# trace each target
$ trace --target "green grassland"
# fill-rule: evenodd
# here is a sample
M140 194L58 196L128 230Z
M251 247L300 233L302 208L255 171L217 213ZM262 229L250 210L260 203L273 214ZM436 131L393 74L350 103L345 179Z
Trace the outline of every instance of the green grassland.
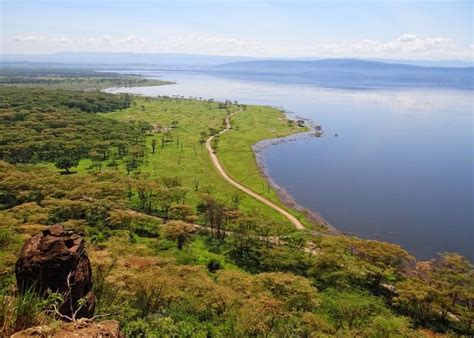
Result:
M266 178L262 176L260 169L256 161L255 154L252 148L253 145L263 140L279 138L310 130L305 127L299 127L295 124L288 125L288 120L282 111L276 109L271 107L259 106L248 106L248 108L232 118L232 129L223 135L220 140L218 154L222 164L233 178L251 189L281 206L283 206L275 189L271 188ZM287 209L302 222L309 226L307 218L300 212L291 208Z
M200 141L202 132L208 132L209 128L222 129L225 116L239 108L234 105L224 108L219 108L219 103L204 101L163 98L154 99L146 98L137 98L133 107L120 111L102 114L104 116L122 121L143 121L164 126L170 126L174 120L178 122L177 128L171 128L172 142L162 146L163 133L154 133L147 137L147 154L144 164L140 167L141 172L148 173L153 177L176 176L181 178L185 186L192 187L187 197L189 204L196 204L203 192L207 192L229 204L232 194L242 194L241 209L245 212L255 214L269 222L274 222L279 225L278 229L293 230L290 222L276 211L258 201L245 195L222 179L212 165L204 144ZM283 113L270 107L248 106L232 118L232 122L236 127L220 137L217 152L229 174L244 184L274 201L280 203L276 192L269 187L264 177L260 173L252 149L252 145L263 139L285 136L303 131L295 126L289 126ZM157 140L156 154L151 154L151 144L153 139ZM303 215L293 211L300 219L305 220ZM197 190L193 188L198 181L199 186Z

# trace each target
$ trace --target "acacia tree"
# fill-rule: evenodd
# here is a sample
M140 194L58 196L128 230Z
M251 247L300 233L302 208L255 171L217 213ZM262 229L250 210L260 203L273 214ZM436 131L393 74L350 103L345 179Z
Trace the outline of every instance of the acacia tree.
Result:
M433 308L435 304L437 291L418 277L412 277L414 278L409 278L401 282L397 283L397 295L394 299L394 304L398 307L405 313L412 317L416 322L424 326L430 321L433 315Z
M70 169L79 165L79 159L69 155L60 155L55 161L55 166L60 169L64 169L66 172L66 174L70 174Z
M440 321L449 328L454 328L461 334L469 336L474 334L474 267L466 258L460 255L451 253L440 254L440 259L418 264L419 276L409 278L396 284L397 294L394 300L396 305L404 312L412 316L419 324L424 325Z
M367 293L361 292L348 291L333 289L327 289L322 295L322 309L334 322L337 328L351 333L351 336L361 336L369 327L377 316L389 316L389 311L385 306L382 300Z
M134 187L137 193L138 198L140 203L140 209L147 213L151 213L153 208L153 204L154 200L158 194L160 189L159 185L155 182L149 179L149 175L143 175L134 181Z
M474 267L466 258L458 254L450 253L445 253L440 255L440 259L435 262L429 279L439 291L439 296L438 300L441 308L442 319L446 320L450 313L458 315L461 319L465 314L471 313L470 318L463 318L468 328L473 326L474 315L472 315L474 308Z
M205 222L211 229L211 236L217 235L216 236L221 242L224 240L226 233L224 227L227 220L227 216L226 209L225 205L221 202L216 200L208 195L204 195L202 202L198 206L198 211L204 216Z
M191 241L193 233L195 232L195 228L193 225L186 223L182 221L169 221L165 226L165 234L167 238L177 241L177 247L180 251L184 246L184 244Z

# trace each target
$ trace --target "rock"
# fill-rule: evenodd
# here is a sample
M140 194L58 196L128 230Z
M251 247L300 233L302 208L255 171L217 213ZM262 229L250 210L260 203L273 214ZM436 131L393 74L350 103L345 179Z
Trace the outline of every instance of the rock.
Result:
M61 225L54 225L27 240L23 247L15 268L18 290L22 292L32 289L45 298L49 292L57 292L63 295L65 301L59 309L60 313L71 318L73 312L79 308L78 301L85 298L85 305L80 308L76 315L76 319L85 317L89 318L93 316L95 304L95 297L92 291L92 274L89 260L86 253L83 235L74 231L65 230Z
M112 320L108 320L95 323L88 319L81 319L76 322L64 324L59 328L55 328L47 326L42 326L34 327L18 332L10 337L15 338L44 337L61 338L77 337L96 338L105 338L103 337L120 338L124 336L120 332L120 327L119 322Z

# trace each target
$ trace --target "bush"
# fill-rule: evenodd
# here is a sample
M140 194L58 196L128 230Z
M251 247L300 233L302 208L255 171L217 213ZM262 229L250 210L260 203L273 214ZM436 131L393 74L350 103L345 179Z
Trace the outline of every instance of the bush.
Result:
M221 264L218 260L214 259L212 259L208 262L207 267L208 271L213 273L220 269L221 269Z

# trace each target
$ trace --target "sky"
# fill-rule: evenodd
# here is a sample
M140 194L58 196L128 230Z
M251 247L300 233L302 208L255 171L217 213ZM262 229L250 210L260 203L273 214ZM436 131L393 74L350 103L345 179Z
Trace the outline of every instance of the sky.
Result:
M268 57L359 57L403 59L446 60L472 60L474 51L473 30L473 1L455 0L434 1L388 0L368 1L358 0L312 0L134 0L0 0L1 30L0 53L37 54L69 51L94 52L136 52L157 53L161 52Z

